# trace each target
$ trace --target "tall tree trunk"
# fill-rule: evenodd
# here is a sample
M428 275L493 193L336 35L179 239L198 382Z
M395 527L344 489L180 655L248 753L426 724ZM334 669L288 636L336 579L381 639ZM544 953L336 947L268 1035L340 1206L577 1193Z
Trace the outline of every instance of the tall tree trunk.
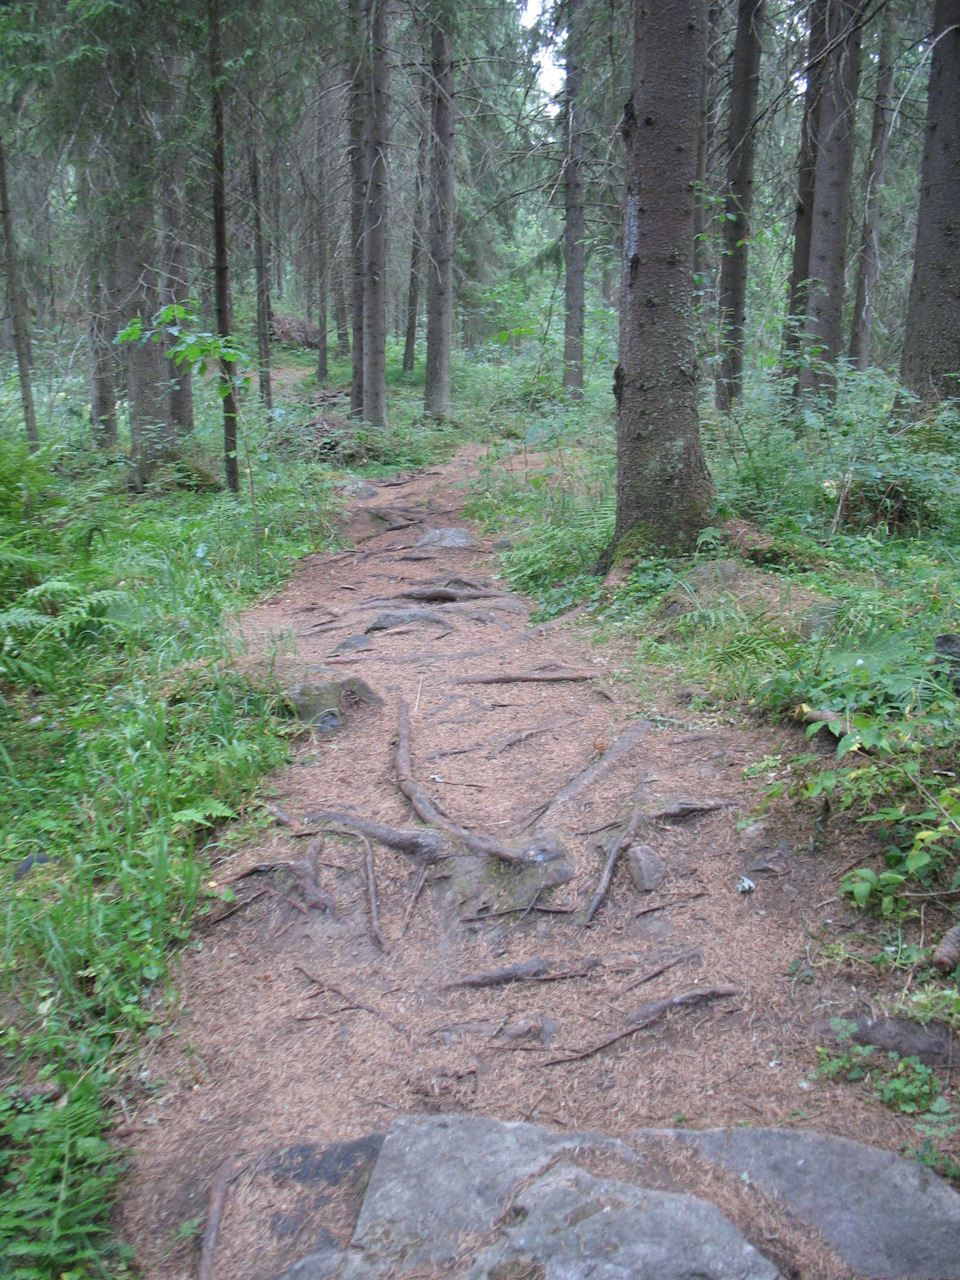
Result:
M690 550L709 517L712 488L699 437L697 371L694 326L694 229L697 141L706 34L705 15L700 0L634 0L633 94L625 109L623 130L626 147L626 189L624 203L619 355L613 383L617 409L617 511L614 543L604 560L629 537L653 549Z
M226 212L225 169L225 136L222 79L223 74L221 53L219 0L208 0L209 53L213 142L212 165L214 265L217 331L222 339L231 337L231 316ZM228 488L234 492L239 492L239 476L237 442L237 406L234 383L235 366L233 362L221 360L221 392L223 408L225 477Z
M116 251L117 231L115 210L107 211L99 201L94 175L98 162L96 156L85 164L78 160L77 198L85 237L85 306L87 343L90 377L91 423L98 446L114 449L117 442L116 385L117 353L114 343L117 331L115 299L116 287Z
M958 239L958 211L960 207L960 0L937 0L934 19L934 47L930 74L916 243L901 369L903 383L926 400L960 393L960 243Z
M119 311L124 328L138 321L147 332L159 307L158 249L155 210L152 135L140 120L129 122L124 144L122 186L124 205L120 236ZM150 477L157 461L175 452L175 438L170 411L169 390L165 357L160 344L146 339L124 343L124 365L128 397L132 469L131 482L139 490Z
M424 71L421 81L419 132L414 210L412 225L411 258L405 329L405 341L402 368L405 373L413 372L415 365L415 350L419 311L420 289L424 255L426 196L429 175L430 141L432 130L432 95L429 75Z
M30 369L31 358L26 307L20 280L12 211L9 199L6 152L0 136L0 216L3 228L5 251L5 269L8 306L12 324L26 437L31 451L35 450L39 444Z
M160 303L162 307L185 304L189 296L188 248L184 228L185 216L184 205L185 157L182 148L177 146L173 154L171 167L163 170L160 177L160 212L162 232L163 256L160 284ZM184 363L179 366L167 355L166 360L171 419L177 434L190 435L194 429L194 414L192 376L189 365Z
M879 239L882 216L881 193L885 180L885 162L894 109L893 98L895 60L894 55L895 27L893 6L889 2L884 12L881 30L870 148L865 185L864 210L857 267L857 287L851 329L849 355L851 363L862 373L869 369L874 288L878 271Z
M750 225L756 140L755 121L759 87L765 0L740 0L733 62L729 109L727 190L724 209L723 242L719 297L720 362L716 384L716 406L725 411L741 393Z
M353 418L363 418L364 318L365 276L364 272L365 234L364 222L368 180L366 139L368 95L367 90L368 69L366 53L366 0L351 0L349 15L351 78L349 94L349 143L351 186L351 292L353 337L351 395L350 411Z
M328 346L327 338L328 330L329 267L328 228L328 192L326 172L326 152L323 110L323 82L318 78L317 91L316 147L316 195L315 256L317 282L317 321L319 332L318 367L317 374L319 384L325 384L329 377Z
M808 286L810 274L810 248L821 96L821 86L829 0L812 0L808 12L809 30L805 96L798 170L792 263L789 285L788 318L784 336L784 367L792 370L800 347L803 325L807 310Z
M722 5L710 2L707 11L707 41L705 57L705 71L702 79L697 150L696 183L697 197L694 226L694 270L701 300L711 292L712 255L710 241L713 218L710 201L709 160L712 142L711 104L715 93L721 53L722 34L721 29Z
M388 0L368 0L370 23L370 96L367 144L368 181L364 215L363 386L363 420L380 430L388 425L386 393L386 356L388 284L388 177L387 156L389 140Z
M270 286L266 242L263 226L261 179L257 139L253 137L250 148L250 178L253 219L256 292L256 322L258 357L258 385L261 402L268 412L273 409L272 394L270 328Z
M585 236L583 173L584 140L580 99L583 77L582 0L567 0L566 9L567 35L565 55L565 107L564 130L565 152L564 268L565 272L565 313L563 385L575 400L582 399L584 376Z
M282 238L282 191L280 157L280 148L278 143L273 149L271 155L271 169L272 181L271 186L273 206L273 260L275 271L275 286L278 300L282 301L284 294L284 272Z
M431 71L433 85L433 133L429 245L429 260L427 266L427 317L425 391L424 404L425 412L437 418L447 418L451 410L451 366L453 335L453 260L455 217L454 145L456 116L455 101L455 67L451 38L442 9L433 23Z
M842 318L845 278L845 264L855 143L855 130L862 42L862 17L866 0L830 0L827 22L827 50L823 67L810 248L810 288L807 301L806 344L816 358L800 365L799 384L803 391L831 394L835 387L835 368L842 346Z

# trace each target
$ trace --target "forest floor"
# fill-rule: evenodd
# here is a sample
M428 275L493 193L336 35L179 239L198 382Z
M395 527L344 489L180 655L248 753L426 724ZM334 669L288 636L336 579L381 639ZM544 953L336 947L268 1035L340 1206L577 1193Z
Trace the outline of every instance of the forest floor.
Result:
M359 490L344 521L345 552L307 557L287 587L242 618L249 665L272 669L287 686L333 672L365 681L382 702L344 701L345 723L333 734L304 735L291 764L269 781L270 801L310 834L268 821L211 871L218 888L232 883L238 900L206 919L182 959L180 1011L139 1059L141 1095L130 1099L130 1164L117 1224L147 1278L192 1277L211 1183L226 1156L242 1152L221 1225L214 1277L275 1276L326 1233L345 1240L357 1202L356 1178L320 1198L294 1170L318 1145L360 1139L405 1112L463 1111L615 1134L665 1124L811 1126L900 1151L914 1141L907 1118L818 1071L830 1017L870 1011L879 981L871 967L844 963L845 948L856 931L873 927L838 899L840 875L869 840L861 828L814 842L813 814L783 797L764 808L763 760L803 750L802 730L753 722L724 708L695 712L668 672L645 671L649 695L640 703L627 637L599 647L578 618L532 623L529 602L506 593L447 603L397 599L411 590L458 580L461 590L498 591L494 541L472 530L468 546L417 545L428 530L470 527L461 512L482 448L468 445L449 463ZM396 751L401 703L409 709L413 776L455 823L510 844L547 829L568 855L521 872L446 841L451 857L429 864L374 843L381 948L372 933L363 844L312 815L335 811L401 828L418 824L398 786ZM579 921L598 883L606 847L637 806L644 816L637 839L654 850L667 874L659 888L639 893L621 856L608 894L587 929ZM311 839L316 884L335 909L311 908L290 872L242 874L257 865L301 860ZM676 994L693 999L599 1053L576 1056L627 1029L638 1005ZM526 979L496 986L455 987L463 977L531 960ZM415 607L429 615L368 632L376 614ZM690 812L658 816L682 799L697 802ZM693 1002L712 987L732 993Z

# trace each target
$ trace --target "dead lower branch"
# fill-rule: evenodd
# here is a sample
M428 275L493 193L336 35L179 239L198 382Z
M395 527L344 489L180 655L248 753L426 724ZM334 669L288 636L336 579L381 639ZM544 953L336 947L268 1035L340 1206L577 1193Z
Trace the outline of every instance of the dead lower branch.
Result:
M625 1039L655 1022L672 1009L693 1006L739 994L735 989L727 987L690 991L648 1003L642 1006L631 1016L628 1027L598 1043L564 1057L552 1059L535 1065L545 1067L581 1061L591 1057L608 1047Z

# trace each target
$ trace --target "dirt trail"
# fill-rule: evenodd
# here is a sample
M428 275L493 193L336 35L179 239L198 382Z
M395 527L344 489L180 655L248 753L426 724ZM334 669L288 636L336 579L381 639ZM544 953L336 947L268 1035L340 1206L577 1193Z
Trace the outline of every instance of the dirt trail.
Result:
M737 829L762 799L764 780L743 777L744 766L798 745L790 730L737 728L683 711L663 690L657 716L641 727L628 683L616 679L630 665L629 644L596 650L576 625L532 625L527 602L500 595L491 540L462 548L417 545L428 530L461 527L462 482L478 451L464 449L456 460L354 501L347 527L356 551L307 559L288 589L243 620L252 653L269 657L278 636L295 634L301 679L323 668L365 680L383 705L350 704L340 730L303 745L295 762L275 780L275 803L297 819L333 809L397 827L418 825L397 784L396 747L400 701L410 708L413 774L452 821L522 850L544 831L566 854L517 869L467 853L448 836L449 858L428 865L374 843L382 952L372 939L362 843L329 831L315 866L319 888L336 900L336 911L304 910L292 878L258 876L237 883L242 900L267 890L221 923L207 923L183 961L181 1014L144 1063L130 1174L120 1225L147 1277L193 1276L197 1253L176 1231L205 1214L207 1191L218 1165L233 1151L243 1152L222 1225L215 1277L270 1277L314 1246L321 1231L344 1236L359 1187L364 1144L346 1145L324 1175L322 1195L302 1172L321 1146L381 1131L401 1112L470 1109L498 1117L621 1134L649 1125L807 1124L896 1148L904 1139L903 1123L829 1083L809 1083L816 1018L848 1008L859 998L841 976L799 982L792 968L826 915L842 927L834 863L813 856L792 808ZM643 821L637 837L661 859L667 877L654 892L637 893L622 855L609 894L586 930L578 922L598 883L607 844L638 806L648 816L686 799L723 802L715 810ZM726 987L737 995L679 1008L594 1057L548 1066L621 1032L647 1000ZM215 870L220 884L254 863L302 858L308 842L277 826ZM533 960L528 981L477 988L451 986L465 976ZM478 676L590 674L591 679L481 683ZM365 632L376 614L421 609L389 629ZM569 799L550 806L551 798L593 763L599 766ZM463 600L422 599L452 579ZM753 893L737 891L743 874L756 884Z

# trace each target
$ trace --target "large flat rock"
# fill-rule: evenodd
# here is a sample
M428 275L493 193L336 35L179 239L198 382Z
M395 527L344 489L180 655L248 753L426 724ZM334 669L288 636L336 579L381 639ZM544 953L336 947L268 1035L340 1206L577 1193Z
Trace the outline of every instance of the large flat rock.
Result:
M510 1212L518 1224L504 1229L496 1243L478 1254L466 1280L496 1280L523 1276L535 1280L776 1280L780 1273L710 1204L691 1195L652 1190L615 1180L596 1178L576 1167L562 1166L541 1177L514 1199Z
M782 1202L801 1222L818 1229L845 1262L873 1280L960 1280L960 1196L927 1167L886 1151L827 1134L787 1129L741 1128L700 1131L672 1130L668 1134L679 1143L696 1147L703 1156L752 1181L762 1192Z

